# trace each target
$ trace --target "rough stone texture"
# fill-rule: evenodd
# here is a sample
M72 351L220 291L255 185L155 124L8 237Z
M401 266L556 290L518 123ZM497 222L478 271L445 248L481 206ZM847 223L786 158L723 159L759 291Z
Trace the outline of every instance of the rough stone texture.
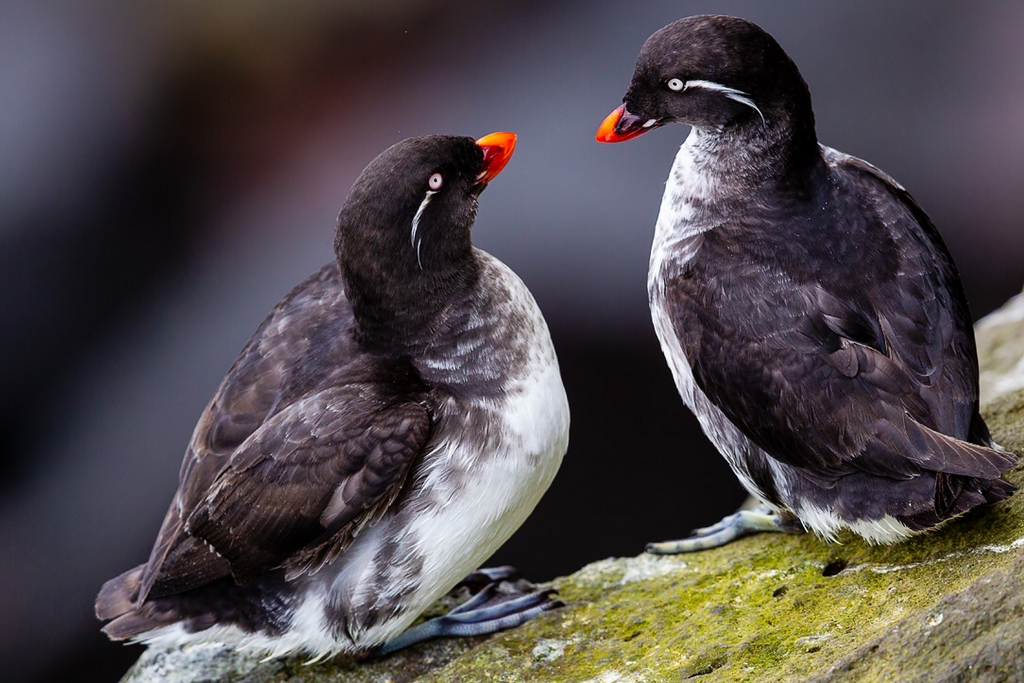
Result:
M907 617L881 635L840 660L824 675L812 680L831 683L866 680L911 681L1007 681L1024 679L1024 557L1019 555L1009 566L991 572L965 590L945 596L931 609Z
M979 321L976 327L978 344L979 360L981 368L981 404L986 405L996 398L1024 388L1024 292L1014 297L1001 308Z
M831 545L810 536L762 534L714 550L676 557L643 556L599 561L554 582L568 607L546 614L521 628L489 638L432 642L380 661L359 664L331 661L306 666L301 660L262 662L252 656L211 647L165 652L148 649L124 681L204 681L394 683L583 681L590 683L635 683L697 679L706 683L730 681L1024 681L1024 493L998 505L971 513L937 531L896 546L873 547L850 535ZM1024 374L1024 297L1017 297L1005 308L978 324L986 417L997 441L1015 453L1024 453L1024 392L1013 378ZM1019 486L1024 485L1024 467L1008 475Z

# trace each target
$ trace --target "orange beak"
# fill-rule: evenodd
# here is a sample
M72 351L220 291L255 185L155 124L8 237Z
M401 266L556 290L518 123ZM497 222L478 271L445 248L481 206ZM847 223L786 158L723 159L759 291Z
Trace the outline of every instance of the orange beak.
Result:
M476 144L483 150L483 169L477 177L477 182L485 185L495 178L507 164L513 153L517 138L516 134L509 132L496 132L477 139Z
M597 142L613 143L625 141L636 137L660 125L655 119L645 119L629 112L623 104L610 113L601 124L596 135Z

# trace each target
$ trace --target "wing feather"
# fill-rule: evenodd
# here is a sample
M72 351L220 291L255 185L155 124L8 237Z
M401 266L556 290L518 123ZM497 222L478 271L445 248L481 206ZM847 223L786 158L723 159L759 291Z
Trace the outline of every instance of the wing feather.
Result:
M777 460L801 469L822 486L831 486L839 477L859 471L896 479L908 479L928 470L970 477L994 478L1014 465L1016 458L967 441L979 431L976 359L972 327L955 268L933 225L905 191L871 166L840 163L834 175L834 193L816 204L824 214L795 220L793 205L779 207L770 229L750 225L747 216L703 234L702 248L689 266L666 280L666 298L675 329L698 387L750 439Z
M414 394L422 388L408 368L387 366L359 351L352 339L354 320L337 264L329 264L299 285L272 310L240 354L198 422L182 464L179 487L138 583L136 602L193 588L228 575L244 581L269 568L286 565L312 571L343 548L357 527L390 505L429 431L429 412L419 403L395 402L397 392L408 390ZM331 502L340 486L346 497ZM374 383L384 372L387 381Z
M186 518L184 533L206 541L229 563L235 580L244 584L269 569L284 567L315 571L326 558L337 554L351 541L355 527L393 502L415 460L430 436L430 416L421 403L397 402L383 405L376 396L367 397L365 388L350 386L323 392L299 402L278 414L239 447L200 505Z

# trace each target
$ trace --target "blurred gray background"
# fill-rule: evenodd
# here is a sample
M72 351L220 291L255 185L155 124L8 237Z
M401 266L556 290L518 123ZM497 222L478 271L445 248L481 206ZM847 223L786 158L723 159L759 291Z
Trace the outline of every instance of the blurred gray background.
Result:
M1024 4L995 2L592 2L369 0L291 2L58 2L10 0L0 5L0 516L0 674L5 681L116 680L141 649L107 643L92 615L92 598L103 581L144 560L174 488L180 459L196 418L242 346L268 310L295 284L330 258L335 214L358 171L386 146L411 135L444 132L478 137L498 129L518 132L519 146L509 166L483 196L474 240L517 270L534 292L551 325L573 410L571 445L563 470L532 518L495 558L543 581L608 555L638 553L647 541L679 536L736 508L744 494L677 398L650 326L645 287L648 252L664 180L686 128L671 126L624 145L598 145L593 138L598 122L622 100L640 46L650 33L678 17L705 12L736 14L755 21L775 35L801 68L812 89L821 141L874 163L899 179L930 213L958 262L975 318L1021 290L1024 264Z

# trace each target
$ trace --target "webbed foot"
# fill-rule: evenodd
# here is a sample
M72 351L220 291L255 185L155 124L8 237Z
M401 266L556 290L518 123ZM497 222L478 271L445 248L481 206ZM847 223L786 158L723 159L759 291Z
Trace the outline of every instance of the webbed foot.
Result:
M645 549L652 554L673 554L693 552L718 547L744 536L766 531L803 534L804 530L798 519L782 516L763 505L759 505L752 509L742 509L711 526L695 529L689 537L684 539L648 544Z
M458 585L472 588L489 579L483 587L465 602L444 615L430 619L407 630L394 639L376 649L374 656L383 656L424 641L442 637L464 637L484 635L518 626L546 611L563 606L562 602L553 597L554 588L524 591L509 581L521 583L518 572L512 567L504 566L495 568L481 568L470 574Z

